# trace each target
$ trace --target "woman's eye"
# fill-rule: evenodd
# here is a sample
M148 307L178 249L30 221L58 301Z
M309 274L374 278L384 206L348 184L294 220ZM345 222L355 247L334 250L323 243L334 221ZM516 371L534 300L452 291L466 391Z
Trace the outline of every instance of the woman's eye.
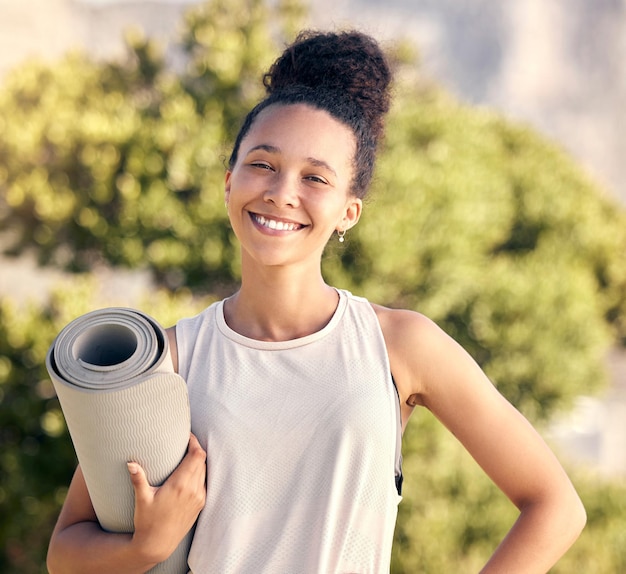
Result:
M308 176L304 179L306 179L315 183L325 184L328 182L323 178L318 176L312 175L313 176Z
M260 162L254 162L250 164L252 168L253 167L266 170L272 170L272 167L268 164Z

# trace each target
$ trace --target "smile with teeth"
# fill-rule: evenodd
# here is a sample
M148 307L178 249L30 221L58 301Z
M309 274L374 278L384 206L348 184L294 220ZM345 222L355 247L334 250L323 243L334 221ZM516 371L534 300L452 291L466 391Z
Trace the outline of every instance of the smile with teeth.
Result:
M282 231L294 231L299 229L303 227L301 224L270 219L258 214L251 213L253 220L258 224L262 226L273 230Z

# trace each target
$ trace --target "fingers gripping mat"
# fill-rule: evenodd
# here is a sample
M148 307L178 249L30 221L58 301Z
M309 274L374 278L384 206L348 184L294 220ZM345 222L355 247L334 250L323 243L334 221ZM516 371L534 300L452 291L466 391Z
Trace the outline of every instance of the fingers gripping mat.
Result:
M134 493L127 468L127 461L136 461L145 469L149 484L160 486L178 465L186 453L190 430L190 410L185 380L174 372L166 333L156 321L139 311L121 308L111 308L92 312L75 319L62 330L49 349L46 365L59 399L95 511L102 529L113 532L133 532ZM150 569L151 574L187 574L187 558L193 534L191 530L169 559Z

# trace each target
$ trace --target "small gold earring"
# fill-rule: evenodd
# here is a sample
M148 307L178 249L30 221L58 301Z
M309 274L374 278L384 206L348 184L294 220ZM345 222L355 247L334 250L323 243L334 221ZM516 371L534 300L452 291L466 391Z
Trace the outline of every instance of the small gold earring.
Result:
M337 231L338 237L338 239L340 243L343 243L346 232L346 230L339 230Z

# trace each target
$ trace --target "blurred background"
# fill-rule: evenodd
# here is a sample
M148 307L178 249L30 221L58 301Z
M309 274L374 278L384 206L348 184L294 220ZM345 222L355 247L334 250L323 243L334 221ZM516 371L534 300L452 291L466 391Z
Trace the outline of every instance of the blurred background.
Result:
M316 0L310 4L310 23L320 27L358 26L381 38L409 37L418 48L424 70L464 100L477 105L493 106L510 116L530 123L547 135L556 139L581 161L606 188L626 202L626 181L622 173L626 134L626 17L624 0L512 0L504 4L495 0L388 0L383 4L374 0ZM70 49L79 48L98 58L119 57L123 52L123 32L130 26L140 26L147 35L169 44L177 38L182 14L187 7L199 3L192 0L0 0L0 76L29 57L57 58Z
M511 118L529 124L564 147L608 193L626 203L626 179L623 175L626 145L626 8L625 0L513 0L504 4L496 0L389 0L383 5L373 0L317 0L310 5L310 24L322 28L357 26L386 41L405 37L416 45L424 74L435 79L463 100L474 105L494 108ZM0 0L0 77L23 62L33 58L54 61L72 49L84 50L98 60L121 58L125 52L124 32L136 28L168 48L167 58L174 67L179 56L176 45L185 9L200 2L189 0ZM555 430L572 454L591 460L609 472L626 473L626 408L622 394L626 392L626 358L616 351L609 356L615 386L607 404L584 397L575 415L574 435L583 430L584 437L570 436L565 420ZM4 293L36 296L41 290L41 270L36 270L38 281L15 280L33 270L29 260L4 261L0 289ZM106 278L112 289L128 290L129 284L117 271ZM606 408L611 424L607 429L602 428ZM140 285L135 276L130 286ZM49 272L54 282L57 274Z
M168 166L149 175L131 171L132 145L141 146L144 165L150 154L170 158L159 127L147 125L155 111L141 98L156 91L161 99L158 115L179 128L197 118L186 106L189 95L204 118L215 112L235 123L251 98L233 88L221 61L211 62L211 51L228 54L231 26L243 43L240 84L256 74L261 62L277 53L251 33L265 25L266 35L281 39L298 23L323 28L359 27L394 49L410 92L399 97L398 125L415 124L415 132L394 140L390 126L389 156L380 165L381 188L408 189L376 207L397 215L397 237L388 238L391 250L408 252L379 270L371 257L386 239L365 221L344 255L330 254L327 270L333 281L385 303L414 306L437 319L470 350L492 376L511 400L538 424L577 474L599 538L604 535L606 555L593 562L591 537L559 572L618 572L626 570L626 539L620 521L626 514L626 401L624 215L626 180L622 175L626 137L626 0L386 0L316 0L307 5L289 1L91 0L0 0L0 143L0 241L12 251L0 259L0 295L6 303L1 318L7 342L0 349L0 407L23 418L0 415L5 451L0 501L14 516L0 525L0 571L43 572L41 553L72 462L70 448L49 491L40 485L27 492L8 477L45 463L45 440L69 441L57 408L40 372L31 381L42 407L35 415L10 385L40 364L42 354L58 326L93 305L94 275L104 300L146 305L146 293L163 288L174 297L149 294L149 304L165 323L217 296L237 279L236 258L224 221L208 213L218 202L203 199L204 189L219 187L221 162L198 159L207 141L199 141L186 159L193 167ZM181 201L211 206L188 226L215 226L202 243L220 251L220 261L190 262L173 271L172 262L186 255L166 241L192 233L157 221L154 228L168 231L132 255L88 243L104 234L96 220L106 212L97 184L85 192L93 201L65 219L46 218L10 198L40 185L20 178L44 166L46 182L61 206L56 180L75 193L72 154L91 170L90 180L135 201L150 187L150 206L160 194L154 181L165 182ZM447 548L443 542L427 551L415 542L426 527L415 523L430 512L410 496L403 505L393 572L474 571L510 515L460 530ZM145 126L131 137L103 127L96 143L66 150L49 127L38 133L36 114L58 115L65 134L73 122L87 122L79 93L62 92L62 82L93 73L82 57L107 73L80 87L128 85L129 109L116 102L109 113ZM445 442L407 439L406 450L420 461L438 459L449 483L433 476L423 484L454 507L464 495L476 501L461 512L472 514L497 496L473 475L452 472L461 455ZM482 259L452 242L445 253L421 244L407 249L419 229L426 234L434 217L444 222L440 244L461 227ZM442 502L438 519L424 519L430 541L458 520ZM37 154L52 144L51 159L28 164L23 141L36 132L43 143ZM527 339L501 341L506 328L525 321L529 315ZM212 96L235 94L239 108L215 110ZM204 265L215 283L211 289L194 287ZM404 221L394 202L412 202L413 221ZM24 534L36 527L42 530L29 555ZM388 290L367 281L367 275L391 276ZM16 430L29 417L37 417L39 427L31 433ZM97 149L105 139L110 153L87 159L85 149ZM208 141L228 146L231 125ZM168 83L167 70L182 78L180 93ZM525 353L534 366L515 367L516 353ZM97 162L111 163L111 177L97 175ZM420 279L406 273L407 262L419 261ZM424 204L415 199L412 186L434 199ZM511 295L525 300L528 307L508 308ZM496 260L501 253L509 254L518 271ZM258 15L286 14L284 25ZM120 231L127 248L137 229ZM195 173L210 162L213 179ZM23 306L44 305L24 319ZM428 421L416 423L417 431L433 432ZM40 339L30 334L46 316ZM173 111L168 116L162 103L170 97ZM71 222L89 233L69 232ZM50 92L62 104L43 101ZM455 163L455 157L464 157L472 167ZM603 324L587 323L587 312ZM437 554L449 554L451 562L441 562ZM145 219L137 225L141 233L149 226ZM34 102L30 112L19 100ZM397 268L407 277L393 279ZM45 66L60 70L51 77Z

